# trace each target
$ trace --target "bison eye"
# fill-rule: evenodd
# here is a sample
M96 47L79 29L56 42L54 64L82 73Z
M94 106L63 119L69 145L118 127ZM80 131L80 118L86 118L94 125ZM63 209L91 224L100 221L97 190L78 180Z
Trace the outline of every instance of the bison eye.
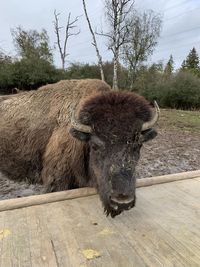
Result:
M94 151L96 151L100 149L100 146L94 143L91 145L91 146Z
M96 136L92 136L91 141L91 147L94 151L101 150L99 149L103 150L105 147L105 146L104 142L97 137Z
M157 135L157 131L155 129L151 128L151 129L146 130L142 132L141 133L140 141L142 142L146 142L150 140L155 138Z

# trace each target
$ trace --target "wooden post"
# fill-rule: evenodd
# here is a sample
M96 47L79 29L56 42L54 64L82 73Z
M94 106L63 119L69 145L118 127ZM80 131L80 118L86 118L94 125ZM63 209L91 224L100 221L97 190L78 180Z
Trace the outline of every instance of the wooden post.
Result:
M62 201L71 199L84 197L91 196L97 194L96 190L93 188L86 187L84 188L77 189L71 190L58 192L45 194L41 195L37 195L26 197L19 198L15 199L4 200L0 201L0 211L11 210L26 207L54 202ZM200 170L196 170L198 171L185 172L154 177L138 179L136 185L137 188L141 187L150 186L158 184L167 183L180 180L191 179L195 178L200 177Z

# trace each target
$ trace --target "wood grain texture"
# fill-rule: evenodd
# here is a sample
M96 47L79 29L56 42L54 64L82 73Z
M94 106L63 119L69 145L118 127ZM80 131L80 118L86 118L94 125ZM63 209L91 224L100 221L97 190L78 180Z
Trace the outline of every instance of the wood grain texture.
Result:
M7 229L11 233L0 240L0 267L30 267L41 267L45 266L60 267L161 267L200 267L200 182L200 178L176 181L172 183L159 184L149 187L137 188L137 202L135 208L125 212L113 219L104 215L101 203L97 195L67 200L0 212L0 231Z
M98 192L93 188L79 188L81 189L77 189L59 192L44 194L45 195L32 196L14 199L4 200L0 201L0 212L2 211L16 209L31 206L38 205L55 202L83 197L94 195ZM189 179L193 179L199 177L200 177L200 170L196 170L198 171L185 172L174 174L159 176L147 178L138 179L137 182L136 186L137 188L141 187L150 186L157 184L167 183L182 180Z
M0 212L0 231L1 235L0 233L1 238L0 241L0 266L2 266L2 260L3 246L3 240L2 235L4 228L4 223L5 213L7 212Z

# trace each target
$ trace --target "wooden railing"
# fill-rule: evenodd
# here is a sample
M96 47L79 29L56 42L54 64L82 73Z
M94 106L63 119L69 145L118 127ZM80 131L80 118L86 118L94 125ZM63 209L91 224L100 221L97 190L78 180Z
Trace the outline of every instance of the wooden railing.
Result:
M76 189L65 191L51 193L26 197L19 198L15 199L4 200L0 201L0 211L11 210L26 207L44 204L54 202L62 201L71 199L84 197L91 196L97 194L96 190L93 188L86 187L84 188ZM200 170L195 171L185 172L179 173L166 175L146 178L142 178L137 180L136 187L141 187L150 186L163 183L168 183L170 182L182 180L195 178L200 177Z

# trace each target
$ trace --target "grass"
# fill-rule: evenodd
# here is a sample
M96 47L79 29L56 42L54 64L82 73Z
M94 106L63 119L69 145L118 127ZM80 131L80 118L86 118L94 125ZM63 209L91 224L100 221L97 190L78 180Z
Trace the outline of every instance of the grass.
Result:
M182 131L192 133L200 133L200 111L191 111L168 109L162 109L161 111L161 115L159 121L159 126L163 129L169 130Z

